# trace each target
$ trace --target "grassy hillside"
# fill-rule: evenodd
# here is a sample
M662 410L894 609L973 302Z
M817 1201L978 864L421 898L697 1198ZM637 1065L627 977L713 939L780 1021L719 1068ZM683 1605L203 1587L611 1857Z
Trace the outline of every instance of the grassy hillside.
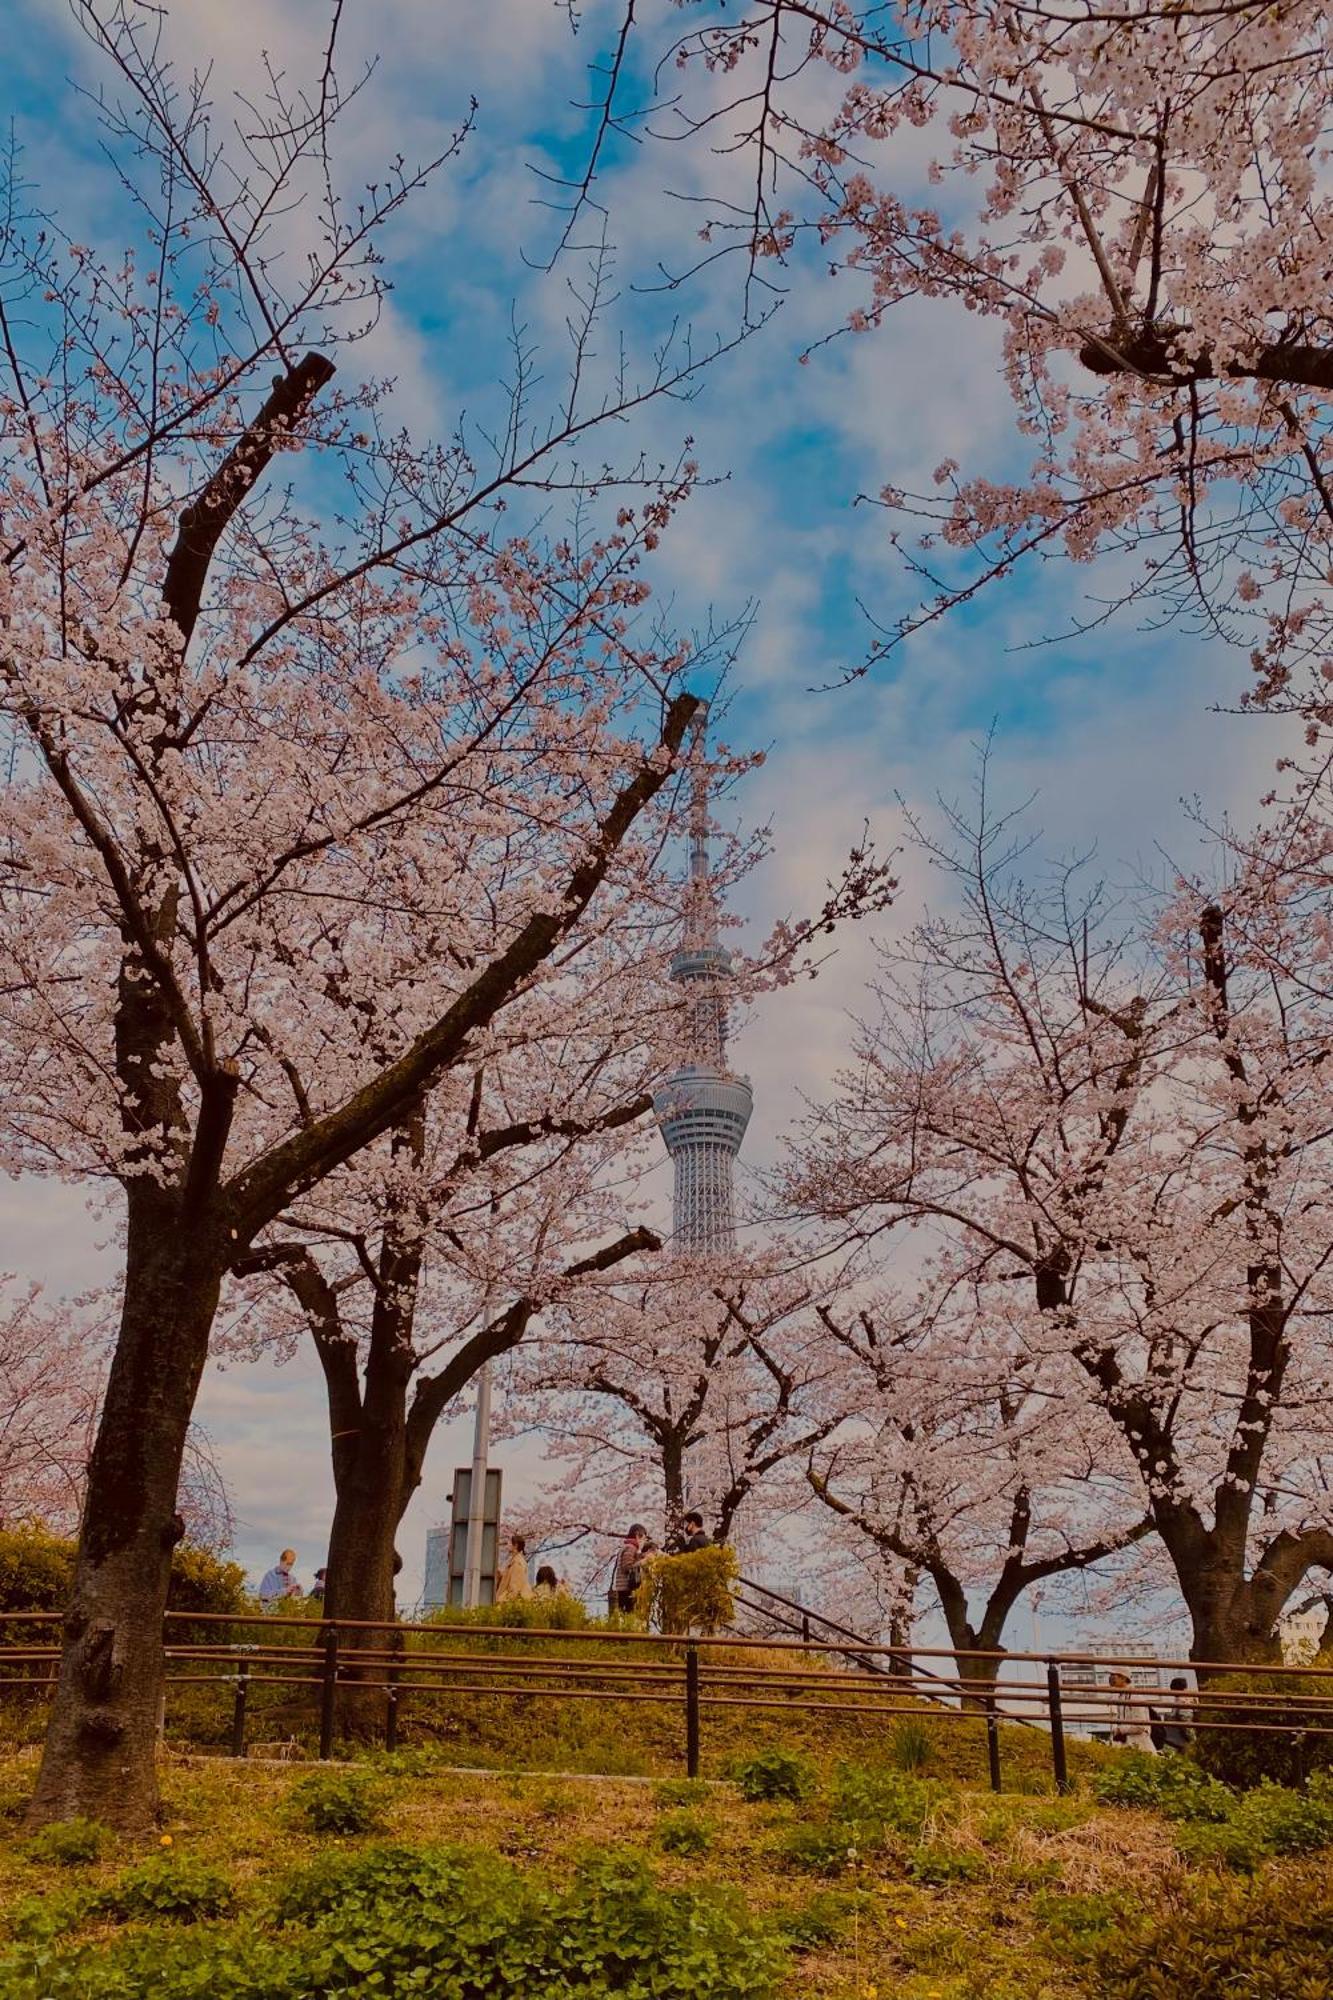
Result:
M885 1762L731 1753L734 1782L462 1774L420 1748L352 1767L234 1766L201 1756L167 1758L163 1835L145 1857L87 1826L24 1839L17 1819L34 1770L31 1752L0 1763L0 2000L185 2000L286 2000L353 1991L436 2000L622 1994L704 2000L1223 2000L1325 2000L1333 1938L1333 1891L1322 1843L1333 1839L1333 1796L1265 1793L1240 1802L1198 1785L1179 1799L1127 1760L1103 1759L1101 1790L1148 1806L1103 1804L1086 1786L1073 1798L991 1794Z

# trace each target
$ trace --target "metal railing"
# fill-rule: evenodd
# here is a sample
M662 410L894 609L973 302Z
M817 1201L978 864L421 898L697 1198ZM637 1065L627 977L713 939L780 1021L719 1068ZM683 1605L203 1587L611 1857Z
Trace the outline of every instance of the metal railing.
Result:
M1023 1724L1046 1735L1056 1788L1069 1786L1068 1736L1072 1725L1123 1737L1149 1730L1154 1710L1171 1709L1170 1721L1192 1733L1235 1731L1284 1736L1296 1747L1333 1734L1333 1668L1022 1652L970 1652L884 1646L852 1637L814 1638L813 1622L796 1637L648 1633L640 1630L331 1621L189 1612L167 1613L165 1644L168 1713L174 1689L210 1687L232 1704L226 1740L234 1757L251 1749L255 1697L263 1690L288 1690L303 1730L318 1722L318 1755L333 1756L344 1702L354 1699L388 1749L396 1747L405 1706L427 1725L444 1704L451 1713L484 1699L653 1704L681 1717L685 1770L697 1776L706 1714L728 1711L855 1722L860 1729L910 1715L931 1726L983 1724L990 1783L1001 1789L1001 1724ZM58 1613L0 1613L0 1703L45 1704L54 1689L59 1660ZM1200 1684L1183 1694L1145 1686L1114 1687L1094 1676L1113 1672L1195 1675Z

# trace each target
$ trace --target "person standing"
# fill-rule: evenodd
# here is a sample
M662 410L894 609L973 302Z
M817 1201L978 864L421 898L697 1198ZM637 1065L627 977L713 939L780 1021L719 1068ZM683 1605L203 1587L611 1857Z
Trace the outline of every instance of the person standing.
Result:
M648 1540L647 1529L641 1524L634 1524L628 1532L617 1557L610 1595L612 1609L627 1613L633 1611L635 1598L642 1582L642 1559Z
M267 1571L261 1580L258 1593L261 1605L270 1610L285 1599L302 1595L301 1587L292 1572L297 1558L294 1549L284 1549L275 1565Z
M698 1510L692 1510L684 1517L681 1553L689 1553L711 1546L711 1541L705 1530L704 1518Z
M528 1574L525 1537L519 1533L510 1536L510 1553L496 1583L495 1604L531 1600L533 1593Z
M1182 1676L1175 1676L1170 1683L1171 1702L1164 1704L1160 1713L1158 1730L1154 1732L1161 1749L1182 1752L1188 1748L1192 1736L1193 1700L1187 1680Z
M1149 1722L1143 1708L1135 1703L1131 1690L1131 1682L1128 1673L1117 1670L1110 1674L1109 1681L1115 1695L1112 1711L1111 1741L1115 1744L1153 1754L1155 1750Z

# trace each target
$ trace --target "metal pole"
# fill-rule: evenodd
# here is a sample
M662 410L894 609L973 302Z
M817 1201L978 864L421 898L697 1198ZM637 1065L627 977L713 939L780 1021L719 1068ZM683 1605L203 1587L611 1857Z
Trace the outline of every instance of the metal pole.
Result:
M392 1649L395 1657L387 1676L386 1696L387 1700L385 1738L385 1750L391 1753L397 1749L399 1713L399 1696L398 1683L400 1676L399 1657L405 1652L405 1635L399 1630L393 1634Z
M999 1735L995 1696L987 1696L985 1719L990 1787L994 1793L1001 1793L1002 1787Z
M477 1378L477 1395L465 1557L463 1604L470 1609L479 1605L491 1413L491 1369L488 1361L482 1366Z
M330 1624L324 1633L324 1653L322 1674L319 1758L327 1761L332 1755L335 1721L338 1651L337 1626Z
M1058 1792L1065 1795L1071 1790L1068 1775L1062 1706L1062 1697L1058 1665L1053 1660L1047 1664L1047 1692L1054 1775Z
M691 1778L697 1777L699 1772L700 1748L699 1658L697 1646L687 1645L685 1665L686 1703L686 1743L687 1775Z
M246 1755L245 1730L246 1726L246 1713L250 1673L249 1662L243 1661L239 1667L236 1679L232 1726L231 1753L233 1757L242 1758Z

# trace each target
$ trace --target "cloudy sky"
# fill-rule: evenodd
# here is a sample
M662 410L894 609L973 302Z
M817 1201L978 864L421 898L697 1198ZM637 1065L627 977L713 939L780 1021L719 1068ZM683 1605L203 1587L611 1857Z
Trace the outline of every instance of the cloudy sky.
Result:
M1047 567L1011 581L953 624L933 627L865 681L818 694L865 654L868 613L888 624L914 602L914 583L888 545L885 514L856 500L886 484L921 488L944 457L996 474L1022 465L992 331L974 317L923 304L902 309L883 332L835 342L798 361L852 303L815 270L800 273L764 328L707 373L694 402L656 405L640 427L646 449L673 457L688 433L711 480L668 535L654 583L683 625L755 611L732 689L729 738L769 753L741 803L748 819L772 822L772 861L747 885L746 920L759 934L774 916L814 904L867 820L885 849L900 838L899 794L918 808L967 789L979 739L995 726L994 783L1014 801L1035 793L1034 819L1054 849L1096 847L1108 874L1161 879L1169 856L1191 857L1190 798L1244 815L1276 753L1266 725L1217 712L1244 684L1244 660L1123 621L1073 643L1036 643L1067 628L1107 584L1099 570ZM560 227L550 182L579 158L588 136L589 65L605 54L619 0L587 0L573 35L565 0L346 0L340 36L344 79L376 66L348 119L341 168L349 185L375 180L393 155L426 159L478 100L474 136L384 242L395 294L363 363L395 379L394 415L424 438L495 411L509 326L524 325L552 394L564 371L569 290L584 268L576 253L544 271ZM604 326L605 351L642 355L673 319L700 344L736 330L742 272L726 262L672 290L662 284L696 259L699 211L687 197L726 190L730 165L698 146L618 143L600 185L620 294ZM331 1493L317 1372L300 1357L284 1367L210 1368L200 1407L236 1497L240 1557L257 1572L290 1540L307 1574L323 1556ZM74 232L103 243L117 220L86 95L98 74L62 0L11 0L4 93L28 174ZM871 937L842 941L816 983L775 999L747 1025L739 1057L758 1098L746 1158L770 1161L802 1098L826 1086L871 962ZM291 80L316 80L329 0L169 0L163 42L182 67L208 66L219 115L234 115L233 92L263 93L263 56ZM115 1271L111 1224L91 1226L68 1191L0 1184L0 1267L40 1277L57 1293ZM442 1513L467 1422L442 1435L402 1539L409 1595L417 1589L426 1527ZM893 927L906 925L932 886L910 855ZM531 1453L509 1469L519 1490L536 1475Z

